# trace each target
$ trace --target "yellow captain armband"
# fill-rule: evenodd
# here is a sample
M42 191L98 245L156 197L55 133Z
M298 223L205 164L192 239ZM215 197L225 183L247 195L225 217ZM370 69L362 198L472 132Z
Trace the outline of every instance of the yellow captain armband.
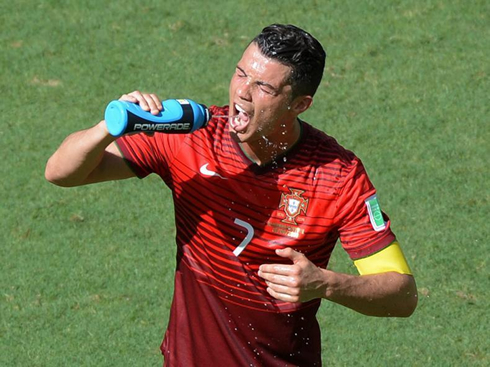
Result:
M400 246L396 240L391 245L378 252L365 258L355 260L354 263L361 275L376 274L390 272L395 272L412 275L412 273L403 253Z

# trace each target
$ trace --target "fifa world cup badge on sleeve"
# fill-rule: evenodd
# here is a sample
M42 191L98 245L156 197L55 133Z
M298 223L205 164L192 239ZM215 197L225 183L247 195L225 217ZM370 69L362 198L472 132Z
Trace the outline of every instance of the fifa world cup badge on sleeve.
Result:
M374 195L365 200L365 202L368 210L370 221L375 231L381 231L386 228L386 224L383 217L378 200L376 195Z

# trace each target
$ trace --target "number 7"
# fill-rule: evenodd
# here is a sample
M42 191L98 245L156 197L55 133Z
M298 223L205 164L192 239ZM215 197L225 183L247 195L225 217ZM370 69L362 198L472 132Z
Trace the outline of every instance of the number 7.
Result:
M254 235L254 230L252 226L248 223L237 218L236 218L234 222L236 224L240 226L245 228L247 231L247 235L233 252L234 256L239 256L241 252L242 252L252 239Z

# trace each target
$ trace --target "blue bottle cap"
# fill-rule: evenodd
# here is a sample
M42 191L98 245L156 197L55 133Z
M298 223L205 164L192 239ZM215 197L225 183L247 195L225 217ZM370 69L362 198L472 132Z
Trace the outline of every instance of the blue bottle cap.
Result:
M107 105L105 112L105 119L107 128L109 132L112 136L118 137L122 135L125 131L128 123L127 110L125 106L125 102L117 100L114 100Z

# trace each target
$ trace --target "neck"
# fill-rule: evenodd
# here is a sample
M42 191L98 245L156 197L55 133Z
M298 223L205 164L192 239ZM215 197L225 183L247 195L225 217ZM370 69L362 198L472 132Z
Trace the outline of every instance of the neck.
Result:
M255 163L260 166L263 166L275 160L279 156L283 155L293 147L299 139L301 135L301 127L298 119L296 118L290 129L285 130L278 135L271 137L264 136L262 139L252 142L244 142L239 144L244 153Z

